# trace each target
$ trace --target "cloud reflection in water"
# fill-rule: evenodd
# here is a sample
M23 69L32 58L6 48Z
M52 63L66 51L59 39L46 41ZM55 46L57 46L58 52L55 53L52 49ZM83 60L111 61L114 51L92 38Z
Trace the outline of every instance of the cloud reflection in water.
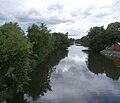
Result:
M53 72L51 76L52 88L52 92L48 91L45 95L37 100L37 101L31 103L119 103L120 101L120 81L115 81L108 77L107 77L105 73L101 74L95 74L90 71L87 67L86 62L85 64L85 59L88 55L86 53L82 52L82 50L87 48L80 46L72 46L68 48L69 52L67 57L61 60L57 66L55 72Z

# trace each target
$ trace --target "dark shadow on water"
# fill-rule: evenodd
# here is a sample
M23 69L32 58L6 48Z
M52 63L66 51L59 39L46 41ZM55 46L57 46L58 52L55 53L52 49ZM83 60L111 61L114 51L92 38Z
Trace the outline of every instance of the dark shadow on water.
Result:
M31 74L30 79L31 77L31 80L29 84L30 85L26 87L24 93L16 95L12 100L8 101L8 103L25 103L29 101L24 100L24 95L26 94L28 98L30 98L28 97L33 98L31 99L35 101L36 100L39 98L41 97L39 96L44 96L44 94L48 91L52 91L51 87L51 83L50 79L51 73L56 69L53 67L59 63L61 59L65 58L68 54L68 50L62 49L64 50L57 50L49 55L45 60L44 62L37 66L35 71Z
M35 99L39 98L40 94L42 97L48 90L51 91L50 78L51 74L54 70L55 69L54 66L58 64L60 60L66 56L67 56L68 52L67 50L59 50L57 51L56 51L53 53L48 57L46 59L43 63L37 66L37 70L31 75L31 79L32 79L30 83L30 85L26 92L27 92L28 95L32 96L33 99Z
M118 65L120 62L120 61L113 60L109 59L102 55L98 53L97 55L97 53L89 52L88 54L88 58L86 62L87 65L90 71L96 74L102 73L100 74L104 73L107 75L105 76L112 78L114 80L118 80L120 76L120 67L116 66L115 63Z

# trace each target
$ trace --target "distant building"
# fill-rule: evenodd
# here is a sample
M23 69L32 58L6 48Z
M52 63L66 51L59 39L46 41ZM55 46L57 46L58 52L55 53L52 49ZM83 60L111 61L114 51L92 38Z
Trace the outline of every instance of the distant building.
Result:
M113 49L115 50L119 50L120 52L120 42L118 42L114 44Z

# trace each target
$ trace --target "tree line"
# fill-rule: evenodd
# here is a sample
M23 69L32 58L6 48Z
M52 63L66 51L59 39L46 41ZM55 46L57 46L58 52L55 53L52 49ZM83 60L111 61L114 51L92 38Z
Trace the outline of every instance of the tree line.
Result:
M102 50L106 48L105 47L111 46L112 45L116 43L116 42L120 42L120 22L116 22L108 24L107 28L105 30L104 26L99 27L97 26L93 27L92 26L88 32L88 34L80 39L79 41L82 45L87 46L88 46L90 50L95 51L97 52Z
M6 86L2 84L8 83L12 85L10 86L17 86L17 90L18 92L22 90L23 89L23 85L29 80L28 74L33 71L36 66L37 65L42 62L44 61L44 60L50 53L59 48L66 48L69 44L68 34L60 33L51 33L51 32L44 23L42 23L39 25L34 24L27 29L27 36L21 28L18 24L19 23L15 23L9 22L10 23L6 23L0 26L0 71L1 75L0 75L2 79L0 79L1 88L0 89L4 89L5 87ZM14 84L13 82L14 80Z

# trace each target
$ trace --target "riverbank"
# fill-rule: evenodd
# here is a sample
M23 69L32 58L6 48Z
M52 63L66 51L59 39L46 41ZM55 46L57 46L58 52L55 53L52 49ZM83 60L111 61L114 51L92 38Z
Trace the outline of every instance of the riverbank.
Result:
M109 47L101 51L100 52L100 53L108 57L119 58L120 60L120 51L115 50L111 47Z

